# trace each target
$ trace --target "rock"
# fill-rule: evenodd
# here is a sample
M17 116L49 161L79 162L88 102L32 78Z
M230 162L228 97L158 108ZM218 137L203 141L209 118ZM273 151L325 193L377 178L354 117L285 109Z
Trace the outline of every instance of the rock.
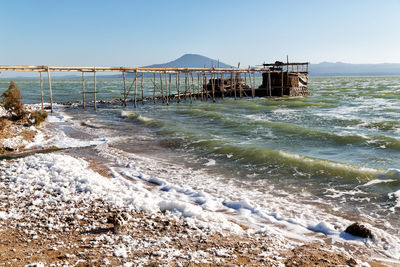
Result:
M366 238L373 238L372 232L369 229L362 225L357 222L356 222L346 228L345 232L350 234L354 236Z
M122 233L125 229L124 229L128 222L131 218L130 214L129 214L125 212L117 212L119 213L114 213L112 217L108 218L107 222L110 223L112 223L114 225L113 230L112 230L114 234L118 234Z

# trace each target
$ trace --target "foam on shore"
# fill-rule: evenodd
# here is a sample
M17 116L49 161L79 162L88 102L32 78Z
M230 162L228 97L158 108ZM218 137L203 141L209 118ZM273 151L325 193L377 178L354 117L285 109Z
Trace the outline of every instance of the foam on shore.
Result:
M209 174L203 170L187 168L178 164L174 165L156 158L143 157L108 146L113 140L110 136L101 139L87 140L68 137L61 126L46 143L62 147L70 147L93 146L98 153L99 158L103 158L113 163L109 167L114 178L106 178L90 169L87 161L58 152L44 155L35 155L10 161L0 161L0 180L10 176L16 195L19 189L29 190L39 187L52 192L52 198L40 199L40 190L35 192L42 202L67 203L69 199L101 199L114 205L137 211L158 212L163 211L173 216L185 217L187 222L200 229L207 228L217 232L225 230L235 233L273 233L292 242L323 242L326 237L330 237L330 242L339 246L346 244L364 245L381 254L396 259L400 259L400 238L368 224L365 225L374 232L375 240L352 237L344 232L345 227L353 222L318 209L318 205L296 201L297 196L268 187L264 183L259 188L245 182ZM48 121L52 123L68 123L68 127L80 125L62 114L50 117ZM16 211L9 211L1 217L24 216ZM395 192L392 197L400 197L399 193ZM240 224L250 227L245 230ZM324 233L323 237L314 233ZM41 143L40 137L36 142Z

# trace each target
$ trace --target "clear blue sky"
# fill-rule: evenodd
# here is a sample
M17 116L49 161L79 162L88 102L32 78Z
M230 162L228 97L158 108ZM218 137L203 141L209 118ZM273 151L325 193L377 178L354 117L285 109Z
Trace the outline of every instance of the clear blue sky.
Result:
M14 0L1 0L1 18L0 65L52 65L129 66L139 66L170 61L186 53L201 54L234 65L241 61L242 66L253 65L267 61L284 60L288 54L291 60L317 62L325 61L341 61L351 63L380 63L387 62L400 63L400 0L375 1L361 0L337 0L333 1L315 0L291 1L265 0L243 1L229 0L145 1L123 1L59 0L55 1L31 0L24 1Z

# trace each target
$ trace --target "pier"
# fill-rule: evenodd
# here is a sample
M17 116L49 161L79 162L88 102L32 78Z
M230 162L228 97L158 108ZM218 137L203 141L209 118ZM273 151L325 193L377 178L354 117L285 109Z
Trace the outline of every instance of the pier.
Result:
M49 89L50 109L52 113L54 100L52 92L51 77L51 72L81 72L82 80L82 106L85 110L88 102L86 95L92 95L94 110L97 110L97 101L96 74L100 72L117 72L122 74L123 87L121 91L122 96L121 101L123 105L127 106L128 98L131 96L134 108L151 100L154 104L160 102L168 105L172 100L179 103L183 100L188 100L192 103L195 98L205 102L209 100L215 102L217 98L232 97L236 99L260 97L303 96L310 95L307 87L308 77L308 62L300 63L293 63L276 61L275 63L263 64L258 67L240 68L144 68L118 67L80 67L58 66L28 66L0 65L0 71L14 71L39 72L41 101L44 110L43 74L47 76ZM144 89L143 82L144 78L150 78L153 85L151 97L144 97ZM93 88L85 88L85 74L92 74L94 82ZM256 88L255 79L261 74L263 79L262 84ZM128 75L133 77L133 81L128 83Z

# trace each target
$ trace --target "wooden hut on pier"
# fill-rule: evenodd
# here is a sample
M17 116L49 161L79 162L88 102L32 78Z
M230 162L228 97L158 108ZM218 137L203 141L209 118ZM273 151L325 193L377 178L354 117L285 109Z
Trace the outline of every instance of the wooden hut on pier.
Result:
M308 88L308 62L304 63L285 63L278 61L274 63L270 64L263 64L264 70L262 74L262 83L256 91L257 96L306 96L310 95Z
M259 69L262 74L262 84L257 88L254 89L246 83L246 73L244 73L244 80L240 72L231 73L230 78L224 78L222 73L220 77L215 78L212 76L204 87L204 90L209 93L214 90L216 97L222 97L227 96L234 97L238 94L248 96L268 97L269 96L308 96L310 93L307 86L308 82L308 62L304 63L284 63L280 61L276 61L275 63L269 64L262 64L263 68ZM251 75L248 76L251 86ZM253 75L253 83L255 78Z

